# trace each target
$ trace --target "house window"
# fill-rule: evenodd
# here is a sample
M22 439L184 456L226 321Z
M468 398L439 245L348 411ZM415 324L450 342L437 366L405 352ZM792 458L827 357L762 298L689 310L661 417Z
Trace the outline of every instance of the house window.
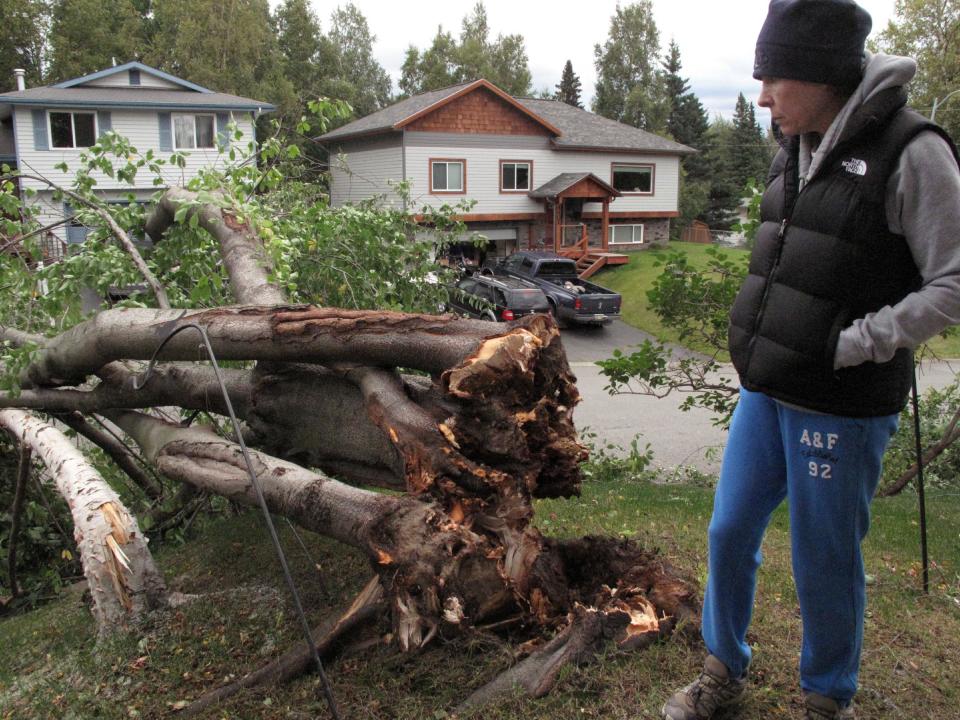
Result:
M644 241L644 224L618 224L609 226L609 244L642 244Z
M465 192L465 160L430 160L431 192L442 192L461 193Z
M501 192L521 192L530 190L531 172L532 163L529 161L501 161L500 166L500 171L501 183L500 188Z
M61 112L49 112L50 135L53 148L72 148L89 147L95 144L97 135L96 130L96 114L85 112Z
M615 189L626 194L654 194L654 165L614 164L612 168L612 184Z
M215 148L215 119L213 115L197 115L173 114L174 146L177 150L201 148Z

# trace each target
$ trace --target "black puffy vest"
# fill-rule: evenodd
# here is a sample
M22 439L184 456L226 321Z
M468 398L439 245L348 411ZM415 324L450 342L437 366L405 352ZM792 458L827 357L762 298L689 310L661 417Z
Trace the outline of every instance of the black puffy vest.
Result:
M841 416L866 417L893 414L903 409L911 384L912 352L901 348L888 363L867 363L834 371L833 362L839 332L858 318L898 301L920 286L921 279L904 238L888 230L884 205L887 182L905 145L919 132L930 129L949 140L948 135L905 106L903 91L895 88L880 94L851 118L843 135L825 160L817 176L798 193L798 137L793 139L775 163L776 175L769 183L761 201L761 220L746 279L734 303L729 328L729 352L744 387L805 408Z

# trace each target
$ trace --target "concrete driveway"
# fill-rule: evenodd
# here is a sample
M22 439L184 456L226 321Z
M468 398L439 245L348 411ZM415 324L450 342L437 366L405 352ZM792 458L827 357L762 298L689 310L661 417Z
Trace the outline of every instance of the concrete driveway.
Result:
M610 358L617 347L628 353L651 336L618 320L605 327L577 327L562 330L562 340L570 363L576 376L582 400L573 413L579 431L588 430L598 435L592 442L599 445L610 443L628 449L633 438L638 435L641 450L648 442L653 452L655 464L670 473L680 466L692 466L704 472L716 473L719 469L720 454L725 440L725 433L713 426L710 413L700 410L682 411L678 408L686 396L672 395L660 399L642 395L611 395L603 389L607 382L594 361Z
M594 362L611 357L614 349L619 348L628 353L650 336L618 320L603 328L590 327L562 329L562 340L583 400L573 413L578 429L597 433L596 444L612 443L628 449L632 439L639 434L641 450L648 442L653 450L655 464L669 473L681 466L690 466L709 473L718 473L726 433L713 426L711 412L697 409L685 412L678 409L686 396L675 394L661 399L640 395L609 395L604 389L606 382ZM943 387L952 382L960 368L960 361L942 361L921 365L918 383L921 391L929 387ZM735 384L737 375L728 365L721 374Z

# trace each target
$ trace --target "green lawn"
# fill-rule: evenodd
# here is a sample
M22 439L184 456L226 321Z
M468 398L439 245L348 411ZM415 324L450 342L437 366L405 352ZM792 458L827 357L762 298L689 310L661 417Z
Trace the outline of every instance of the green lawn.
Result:
M679 339L675 331L663 327L656 315L648 306L647 293L656 278L662 271L662 267L658 267L661 257L668 251L681 251L686 253L692 264L696 267L706 268L709 258L706 251L713 246L704 244L677 242L671 242L668 249L631 253L627 264L606 269L592 278L597 283L620 293L623 297L621 311L623 320L630 325L671 342L678 342ZM734 257L747 257L747 250L722 248L722 251Z
M157 615L145 627L97 647L87 606L77 591L32 613L0 621L0 718L173 718L177 706L276 656L297 639L296 621L257 513L210 522L186 546L154 548L171 587L202 596L194 603ZM960 695L953 668L960 666L960 535L960 498L934 493L929 505L933 589L928 597L919 591L914 497L879 500L874 505L874 528L865 546L868 570L877 579L870 589L859 718L955 717ZM515 648L496 635L482 633L438 643L410 657L382 644L326 664L344 719L438 720L470 692L516 661ZM581 499L540 501L537 508L539 525L548 535L623 534L659 551L676 566L702 582L705 576L705 535L713 492L701 487L610 481L588 483ZM634 654L602 653L597 663L566 669L553 693L537 701L517 695L500 701L482 715L489 720L652 719L666 695L695 675L704 652L696 640L673 639ZM777 512L767 537L751 641L755 650L751 693L738 717L747 720L798 718L800 714L796 673L800 628L790 570L786 512ZM313 624L358 590L370 574L366 563L354 552L306 532L304 538L312 558L322 565L328 593L323 593L312 565L287 528L281 534ZM311 675L283 687L246 692L203 716L209 718L327 718L317 678Z
M631 253L629 264L604 270L593 278L595 282L621 293L623 297L622 312L623 320L632 326L672 342L679 341L676 333L663 327L656 316L647 306L646 292L662 269L656 266L659 250ZM941 358L960 358L960 333L955 333L947 338L937 337L929 343L930 349ZM706 267L708 258L706 251L711 245L677 242L671 242L668 249L683 251L688 255L695 266ZM733 256L746 256L748 250L723 248L723 251Z

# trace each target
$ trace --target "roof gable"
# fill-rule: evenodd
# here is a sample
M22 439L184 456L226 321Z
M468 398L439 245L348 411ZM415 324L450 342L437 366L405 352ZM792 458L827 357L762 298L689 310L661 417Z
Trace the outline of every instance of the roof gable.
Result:
M394 129L502 134L534 134L558 136L562 134L558 128L488 81L480 79L442 97L435 102L394 124Z
M695 153L694 149L660 136L595 114L559 101L512 97L489 82L483 79L415 95L320 136L317 140L326 143L407 130L429 130L443 132L510 134L509 126L492 124L495 129L456 128L456 118L440 127L430 126L445 112L451 116L458 115L458 103L464 103L471 94L481 93L495 96L501 110L510 108L512 120L523 117L525 122L533 123L522 134L550 135L551 148L566 151L618 152L680 156Z
M69 88L82 86L88 83L121 73L126 73L130 70L137 70L141 73L148 74L178 86L186 90L203 93L212 93L213 91L183 79L161 71L136 61L127 63L52 85L55 88Z
M561 173L539 187L529 192L529 196L536 199L544 198L571 197L597 198L619 197L621 193L592 173L587 172L579 173Z

